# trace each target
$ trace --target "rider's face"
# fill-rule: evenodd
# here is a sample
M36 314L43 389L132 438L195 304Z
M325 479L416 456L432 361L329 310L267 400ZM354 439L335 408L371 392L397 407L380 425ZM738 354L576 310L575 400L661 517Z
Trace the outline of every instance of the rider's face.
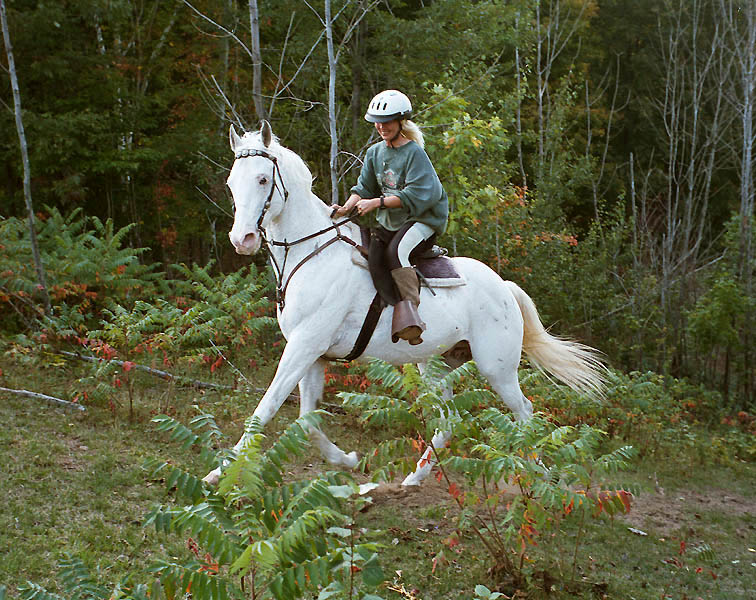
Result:
M388 143L392 141L396 137L400 130L400 124L398 120L394 120L384 123L375 123L375 127L378 133L382 139Z

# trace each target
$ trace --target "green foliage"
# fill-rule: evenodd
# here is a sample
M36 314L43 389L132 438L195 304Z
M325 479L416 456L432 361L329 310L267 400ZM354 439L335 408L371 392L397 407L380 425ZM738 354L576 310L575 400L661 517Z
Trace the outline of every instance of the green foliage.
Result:
M142 584L132 586L127 578L115 585L112 589L100 584L83 562L79 558L70 556L60 561L58 566L59 580L65 594L63 596L49 592L39 585L29 582L18 589L21 600L104 600L108 599L129 600L147 600L150 596L150 587Z
M145 249L135 249L125 244L132 226L116 229L111 219L103 223L96 217L86 217L79 208L65 218L57 208L47 207L48 215L38 221L38 234L41 257L46 271L51 299L54 305L53 319L65 321L67 330L80 332L86 324L96 317L111 298L117 298L126 303L132 303L138 298L155 294L159 288L159 275L156 271L157 265L142 265L139 258ZM0 237L3 241L0 247L0 304L7 306L2 312L9 319L16 317L18 321L2 322L3 328L12 329L31 322L41 314L38 306L34 304L38 283L32 264L27 222L11 217L0 220Z
M497 592L493 592L483 585L476 585L475 590L475 600L496 600L505 596L501 593Z
M361 459L359 467L370 472L372 481L390 480L395 472L406 474L413 470L417 451L425 440L431 439L435 430L440 427L452 427L469 416L469 409L484 399L490 401L494 394L484 390L469 390L447 399L445 392L447 386L453 387L466 377L471 378L471 364L466 364L449 372L441 358L435 358L428 362L422 374L415 365L404 365L401 369L379 360L370 361L366 374L374 383L380 383L379 388L364 393L342 392L338 394L346 407L355 411L359 416L360 421L369 425L382 426L391 423L392 431L402 433L401 437L380 442L372 455L366 455Z
M165 588L180 593L190 587L195 598L227 598L240 595L238 583L240 576L254 590L278 599L299 598L317 589L326 590L335 598L352 598L358 588L373 589L384 580L377 562L377 546L364 538L366 534L355 529L354 513L366 501L360 497L358 486L343 474L325 473L310 480L285 481L285 463L301 454L306 443L308 428L318 426L321 417L316 413L298 418L267 449L263 448L264 437L257 419L249 419L245 431L246 445L225 468L217 490L211 490L194 476L167 463L150 462L147 466L152 475L166 477L166 486L193 503L187 506L156 507L148 517L147 524L153 524L159 532L189 533L196 542L193 559L189 562L163 561L153 569ZM172 438L185 446L195 445L203 448L203 456L215 458L213 465L222 466L227 455L211 451L218 429L209 415L201 415L187 427L166 416L157 418L159 429L170 432Z
M719 393L710 391L704 386L650 372L625 374L609 371L605 396L600 403L563 388L554 389L550 381L537 372L521 372L521 387L535 404L547 410L557 424L567 425L588 424L605 432L619 443L631 443L638 440L644 440L639 447L640 456L676 460L686 459L711 463L729 463L737 459L752 460L754 455L750 415L743 413L738 417L730 417L728 407Z
M102 585L78 557L69 557L59 563L59 578L64 595L53 594L32 582L19 589L21 600L156 600L177 600L189 594L197 600L230 600L251 597L283 599L310 598L315 594L335 600L380 599L372 593L385 580L378 559L379 545L371 540L373 533L357 526L354 518L370 500L348 475L329 471L310 479L290 479L288 471L291 460L301 456L308 443L307 430L320 424L320 414L312 413L296 420L271 444L267 444L258 420L250 418L245 429L246 442L240 453L214 450L222 435L211 414L199 414L186 425L165 415L155 418L156 427L184 448L195 448L207 466L225 468L219 486L214 490L187 470L166 461L150 460L143 465L150 478L162 480L167 489L176 493L176 504L155 506L145 519L144 527L153 527L158 534L178 534L187 538L188 556L157 559L148 572L154 577L145 584L132 584L146 573L132 573L111 589Z
M605 432L586 424L577 426L557 425L540 413L521 423L498 408L491 392L476 386L476 372L471 362L451 371L439 359L433 359L421 376L415 367L405 366L402 372L383 362L373 361L367 371L368 376L380 385L372 394L341 393L345 406L358 409L364 422L383 424L387 414L408 429L403 436L405 443L380 447L374 456L363 459L363 465L370 468L374 479L396 471L406 471L414 465L408 450L425 451L416 439L429 440L436 430L452 430L455 440L449 448L432 448L432 462L459 510L459 528L475 535L487 549L494 572L503 571L516 586L534 586L536 572L558 570L563 586L574 585L579 540L587 518L628 512L633 494L611 482L620 470L627 469L634 454L632 447L624 446L605 451ZM571 565L561 562L557 539L568 520L578 522L579 531ZM469 491L464 491L450 476L456 472L467 481ZM507 483L516 486L520 492L513 498L507 495ZM481 587L475 594L486 598L486 590ZM447 389L456 392L450 396L443 393Z

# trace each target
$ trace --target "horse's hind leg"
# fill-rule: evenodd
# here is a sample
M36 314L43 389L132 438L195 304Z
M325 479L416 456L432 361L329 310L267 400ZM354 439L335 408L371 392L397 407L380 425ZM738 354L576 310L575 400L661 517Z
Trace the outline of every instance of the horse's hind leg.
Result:
M318 360L308 368L299 383L300 397L300 417L314 410L317 406L318 402L322 399L324 387L324 374L326 361ZM310 440L317 446L325 460L332 464L349 468L354 468L359 460L356 451L347 454L330 441L320 429L311 426L309 430Z
M431 471L437 462L436 459L434 449L444 448L453 433L449 430L436 430L430 444L423 453L416 465L416 470L405 478L401 485L404 486L411 486L420 485ZM443 391L443 398L449 401L452 397L452 390L447 386ZM417 364L422 373L423 365Z
M522 335L520 331L499 327L492 327L489 322L487 327L481 327L471 342L471 350L478 369L487 380L497 394L511 410L518 421L524 421L530 419L533 413L532 404L523 394L519 386L517 371L520 359Z

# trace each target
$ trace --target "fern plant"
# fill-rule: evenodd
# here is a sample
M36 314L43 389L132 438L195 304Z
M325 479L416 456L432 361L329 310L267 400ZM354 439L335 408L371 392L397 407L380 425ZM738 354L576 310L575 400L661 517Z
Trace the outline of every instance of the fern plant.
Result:
M161 280L155 265L143 264L139 259L147 249L127 247L126 242L132 226L116 229L112 220L103 222L95 217L85 217L80 208L65 216L54 208L45 206L45 214L39 221L38 235L41 256L47 275L50 296L53 301L57 319L65 319L80 335L88 322L98 317L100 309L109 298L116 298L127 305L137 298L153 294L161 289ZM37 280L29 259L30 251L26 222L16 218L0 219L0 289L0 305L6 305L11 309L1 311L9 317L2 322L5 327L31 329L41 314L37 293ZM14 316L16 322L8 322Z
M159 598L158 586L152 586L144 584L132 584L128 577L113 586L109 587L99 583L84 563L78 557L68 557L59 563L59 579L65 595L51 593L43 587L30 581L18 589L20 600L150 600L156 597L150 592L156 592ZM3 599L3 590L0 590L0 599Z
M78 388L94 401L110 402L112 411L120 388L126 389L130 414L133 418L135 394L133 363L189 363L200 357L210 365L213 372L223 364L226 350L260 337L264 331L271 331L276 320L269 315L271 303L266 297L267 282L255 269L215 278L209 275L210 264L206 268L183 269L182 273L193 280L173 280L167 283L174 289L173 301L157 298L151 301L137 300L130 305L111 300L101 311L100 327L79 335L67 319L54 316L46 320L48 331L55 332L55 339L74 340L79 349L83 346L102 360L92 364L90 373L77 381ZM267 345L261 343L252 345L262 357Z
M190 268L184 265L173 265L184 279L174 280L175 294L185 304L183 321L177 322L177 326L183 329L186 335L193 335L198 346L201 342L207 345L208 333L221 349L229 345L243 345L274 329L277 325L273 303L270 299L271 286L267 273L258 271L254 264L230 274L213 277L210 272L213 266L212 262L204 267L194 265Z
M632 496L627 487L610 483L617 472L627 467L634 451L628 445L602 453L605 433L588 425L557 426L545 414L537 414L527 421L519 422L499 408L500 400L484 387L472 362L450 371L439 358L430 361L422 373L412 366L404 366L401 370L380 361L372 361L366 373L378 386L365 394L341 393L345 406L357 408L365 424L400 423L404 428L402 437L381 444L373 455L363 459L363 466L370 469L375 478L385 478L411 469L437 429L454 431L450 447L431 448L437 480L446 482L450 496L458 509L460 529L472 533L488 551L493 572L505 573L516 587L534 585L534 575L550 567L550 556L560 556L551 550L559 536L553 536L568 522L574 522L578 528L575 545L567 555L572 558L571 564L557 561L556 567L565 586L574 583L580 542L587 519L629 510ZM515 486L517 493L511 494L511 486Z
M320 415L312 412L294 422L266 450L259 420L249 419L246 426L249 442L237 456L211 450L219 434L211 415L201 415L186 427L168 416L156 419L158 426L184 445L199 447L211 467L230 461L216 490L210 490L195 476L166 462L154 462L147 466L154 477L165 477L167 485L192 504L154 508L147 520L160 532L190 533L197 544L194 560L183 563L163 561L154 570L165 588L177 594L191 591L193 598L222 599L245 595L252 598L294 599L319 591L323 598L378 598L366 592L375 588L384 580L377 558L378 547L355 524L355 514L368 499L361 496L359 486L344 473L327 472L308 480L285 481L285 465L291 458L301 455L307 443L307 429L319 425Z
M171 533L187 536L190 555L184 559L174 558L157 560L148 573L133 573L111 587L99 583L79 558L72 557L60 562L60 581L65 595L54 594L31 581L18 590L22 600L180 600L190 597L194 600L276 599L318 598L322 600L382 600L374 591L385 580L376 554L380 546L371 540L371 532L358 527L354 518L370 499L348 474L334 472L324 473L311 479L290 480L286 465L306 450L308 429L319 424L321 414L311 413L292 423L276 440L267 445L258 420L250 418L245 427L250 441L240 453L214 450L223 436L211 414L199 414L186 425L168 416L155 417L156 426L185 448L196 448L207 469L224 464L226 469L217 489L210 489L196 475L167 461L151 460L144 464L150 477L163 479L167 488L174 491L180 503L155 507L147 516L144 527L154 527L158 534ZM0 598L6 592L0 586Z

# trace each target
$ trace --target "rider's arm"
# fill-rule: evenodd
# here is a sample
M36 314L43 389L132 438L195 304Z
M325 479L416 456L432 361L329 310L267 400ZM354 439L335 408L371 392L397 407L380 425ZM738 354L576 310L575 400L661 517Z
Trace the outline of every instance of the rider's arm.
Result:
M355 205L362 198L358 194L352 193L340 210L341 213L348 213Z
M381 208L381 197L376 198L362 199L358 199L356 205L358 209L358 214L366 214L376 209ZM383 196L383 208L396 208L401 206L401 200L397 195Z
M444 193L443 188L427 154L420 147L415 147L414 152L409 158L404 176L404 187L396 191L400 201L400 205L407 210L412 217L416 217L425 213L434 205L443 199Z
M356 185L351 188L352 195L356 195L360 198L374 198L380 196L381 190L378 181L378 175L375 162L376 148L371 146L367 152Z

